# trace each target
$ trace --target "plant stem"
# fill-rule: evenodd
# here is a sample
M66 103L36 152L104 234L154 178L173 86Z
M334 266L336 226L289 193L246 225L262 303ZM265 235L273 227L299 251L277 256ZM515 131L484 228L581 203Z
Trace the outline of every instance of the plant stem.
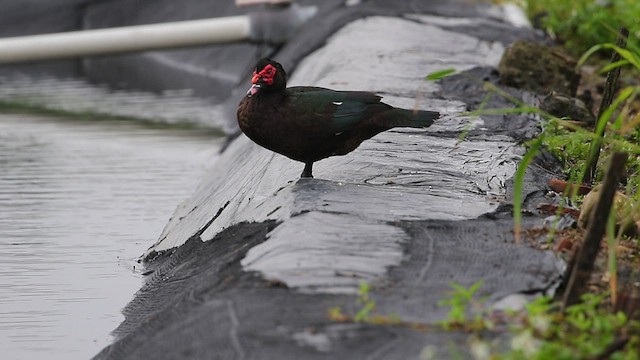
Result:
M582 180L583 184L590 184L595 176L596 170L604 135L604 130L609 119L603 119L601 118L605 112L611 105L615 94L620 73L620 67L618 66L608 72L602 100L599 109L597 116L598 122L595 129L596 137L592 142L590 147L585 170ZM625 27L620 27L616 41L616 46L625 49L629 32ZM612 56L611 63L615 63L621 61L621 55L615 50Z
M591 274L596 257L600 247L608 217L609 217L619 180L624 170L627 159L627 153L616 152L612 155L608 170L605 175L600 195L598 200L591 212L585 238L579 249L575 252L570 262L572 266L568 268L561 286L564 290L562 301L562 308L563 310L570 306L578 303L582 294L585 293Z

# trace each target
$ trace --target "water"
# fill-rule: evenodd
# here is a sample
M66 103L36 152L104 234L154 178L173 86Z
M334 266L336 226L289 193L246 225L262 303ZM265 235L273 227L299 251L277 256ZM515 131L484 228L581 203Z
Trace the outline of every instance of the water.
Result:
M124 121L98 121L88 122L29 115L2 114L0 118L0 347L3 359L85 359L91 357L111 341L110 333L122 320L120 310L140 287L142 277L137 259L157 238L177 205L188 196L205 170L215 159L220 140L195 130L164 129L143 127Z
M223 109L213 104L208 100L192 96L193 91L189 89L166 91L161 94L129 90L115 90L103 85L93 84L82 78L70 78L64 79L44 76L34 77L23 75L19 76L15 75L11 77L0 77L0 102L18 106L73 113L83 113L130 118L170 124L189 124L199 126L222 128L235 132L235 125L224 121Z

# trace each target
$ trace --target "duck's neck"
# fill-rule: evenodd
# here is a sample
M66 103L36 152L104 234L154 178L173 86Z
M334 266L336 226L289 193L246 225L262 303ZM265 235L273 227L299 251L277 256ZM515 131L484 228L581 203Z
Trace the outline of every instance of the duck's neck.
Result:
M286 91L284 90L280 91L276 91L270 90L272 91L261 91L252 97L253 98L258 102L267 101L273 102L274 101L282 101L286 95Z

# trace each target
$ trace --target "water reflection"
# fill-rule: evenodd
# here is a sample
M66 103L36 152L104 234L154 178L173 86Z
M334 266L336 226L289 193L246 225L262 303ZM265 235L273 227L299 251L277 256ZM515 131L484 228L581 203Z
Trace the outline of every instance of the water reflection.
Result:
M111 121L85 122L25 115L0 115L0 345L5 359L20 359L40 357L51 359L89 358L111 341L108 334L123 320L120 311L140 286L141 278L136 260L156 239L178 203L191 193L199 177L216 156L218 140L195 130L155 129L141 127L127 122Z

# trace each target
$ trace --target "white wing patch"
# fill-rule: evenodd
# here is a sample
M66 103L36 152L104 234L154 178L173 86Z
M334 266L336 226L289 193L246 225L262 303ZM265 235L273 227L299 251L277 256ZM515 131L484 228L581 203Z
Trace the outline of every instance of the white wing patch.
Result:
M334 100L333 104L339 106L343 104L343 102L335 101Z

